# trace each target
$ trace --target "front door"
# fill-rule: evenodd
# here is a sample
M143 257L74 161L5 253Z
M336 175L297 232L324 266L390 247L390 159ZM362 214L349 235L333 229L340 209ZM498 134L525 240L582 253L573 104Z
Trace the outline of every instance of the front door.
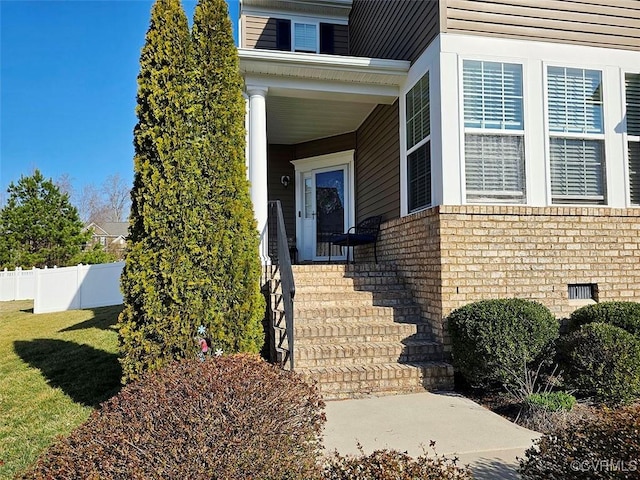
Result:
M304 165L308 168L298 172L300 180L297 184L301 186L297 196L298 200L299 233L298 246L300 260L312 261L336 260L345 260L347 251L341 252L339 247L331 246L330 241L332 235L336 233L343 233L349 228L352 217L352 209L350 169L350 164L343 164L314 169L312 165Z

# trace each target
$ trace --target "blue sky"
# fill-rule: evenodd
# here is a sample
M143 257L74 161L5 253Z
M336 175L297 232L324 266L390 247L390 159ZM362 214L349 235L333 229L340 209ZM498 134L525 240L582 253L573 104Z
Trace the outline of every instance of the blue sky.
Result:
M118 173L130 184L133 177L133 157L132 132L135 124L136 78L139 67L139 55L148 25L153 0L0 0L0 193L0 200L11 180L16 182L21 174L30 175L36 167L46 176L55 179L64 174L71 176L74 188L78 191L86 184L100 185L107 176ZM190 20L197 0L182 0ZM229 0L232 18L237 18L238 0Z

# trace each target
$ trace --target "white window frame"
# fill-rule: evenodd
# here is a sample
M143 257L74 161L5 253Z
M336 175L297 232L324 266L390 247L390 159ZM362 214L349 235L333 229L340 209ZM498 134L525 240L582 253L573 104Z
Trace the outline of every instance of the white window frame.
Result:
M527 156L527 128L528 120L527 113L526 62L520 59L495 58L485 57L465 57L459 59L460 111L460 123L461 127L460 148L462 160L461 177L461 184L462 202L466 204L511 204L518 205L527 204L528 198L528 182L529 178ZM514 129L471 127L466 127L465 115L464 68L464 61L475 61L485 63L514 64L521 67L522 117L523 129L518 130ZM517 136L521 138L523 147L522 169L523 181L523 192L499 191L487 191L486 198L476 198L469 200L466 177L467 173L466 162L466 135L499 136ZM511 201L511 197L522 194L522 200L517 202ZM480 191L472 193L478 196L483 195Z
M432 88L431 83L431 71L427 69L409 86L402 96L402 107L403 109L401 135L403 135L402 142L404 142L405 152L403 160L406 178L406 188L403 194L406 202L407 214L412 214L429 208L433 206L433 164L432 160L431 123L432 118L431 113L432 100L431 99ZM409 148L407 141L408 130L407 125L409 121L407 107L407 96L426 75L428 77L429 101L428 111L429 117L429 134L425 137ZM412 209L410 203L411 181L409 177L409 156L423 146L428 143L429 163L429 184L430 197L428 203Z
M301 25L310 26L314 27L315 33L315 51L311 52L307 51L301 51L298 53L319 53L320 49L320 23L323 22L315 21L309 21L303 20L291 19L291 52L298 52L296 45L296 40L295 25Z
M547 179L547 193L550 205L587 206L608 206L608 171L606 129L606 111L605 90L607 83L606 72L602 65L598 66L577 65L569 63L549 62L542 62L543 76L543 87L544 109ZM548 71L550 67L584 70L591 70L600 72L602 105L602 133L574 132L558 132L550 130L550 119ZM602 196L578 196L574 197L566 196L555 202L552 190L551 138L597 141L602 142L603 163L602 167Z
M623 98L623 111L625 120L624 131L624 135L625 169L626 179L625 183L627 191L627 205L635 207L640 206L640 197L637 203L632 203L631 192L631 181L630 158L630 153L629 144L634 143L638 144L638 148L640 148L640 135L631 135L628 133L627 112L627 100L626 77L628 75L636 75L640 76L640 72L630 71L622 71L621 75ZM640 177L640 171L636 174Z

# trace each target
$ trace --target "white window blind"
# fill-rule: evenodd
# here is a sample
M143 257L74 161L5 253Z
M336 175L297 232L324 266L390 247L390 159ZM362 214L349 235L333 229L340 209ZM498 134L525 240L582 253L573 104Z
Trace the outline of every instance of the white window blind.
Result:
M407 163L408 205L409 211L413 212L431 205L431 168L430 145L430 110L429 87L429 73L427 72L411 89L405 96L406 116Z
M550 139L550 157L552 202L557 203L604 203L605 198L603 106L602 97L602 76L601 71L549 66L547 70L548 120Z
M480 201L486 198L495 199L499 197L508 202L524 202L525 183L524 166L524 148L522 136L512 135L479 135L467 134L465 138L465 154L466 176L467 200Z
M604 201L603 185L603 157L604 142L600 140L592 140L557 138L551 138L550 143L552 195L554 199L561 202L568 201Z
M318 48L317 35L317 26L314 24L294 23L294 51L316 53Z
M523 94L522 65L516 64L468 60L463 60L463 92L465 131L465 157L466 197L468 202L495 202L524 203L526 199Z
M626 116L628 147L628 160L629 182L630 200L632 205L640 205L640 74L633 74L627 73L625 76L626 89L625 87L626 99Z

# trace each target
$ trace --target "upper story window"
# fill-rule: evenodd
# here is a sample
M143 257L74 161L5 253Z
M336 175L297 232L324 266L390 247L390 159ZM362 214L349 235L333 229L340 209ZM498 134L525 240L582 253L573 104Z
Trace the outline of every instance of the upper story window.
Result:
M526 202L525 172L522 64L517 64L468 60L463 60L463 93L465 132L465 159L466 197L468 202L498 202L521 203Z
M406 104L406 127L407 161L408 205L409 212L413 212L431 205L431 168L430 145L430 109L429 86L429 73L427 72L411 89L406 95L405 100Z
M640 74L636 74L626 73L625 78L626 116L628 151L628 164L629 180L630 202L634 205L640 205Z
M284 51L290 51L310 53L335 54L335 40L334 25L326 23L315 23L299 22L286 19L278 19L276 22L276 49Z
M552 203L605 203L605 169L602 83L601 71L572 68L549 66L547 70L548 122L549 135Z

